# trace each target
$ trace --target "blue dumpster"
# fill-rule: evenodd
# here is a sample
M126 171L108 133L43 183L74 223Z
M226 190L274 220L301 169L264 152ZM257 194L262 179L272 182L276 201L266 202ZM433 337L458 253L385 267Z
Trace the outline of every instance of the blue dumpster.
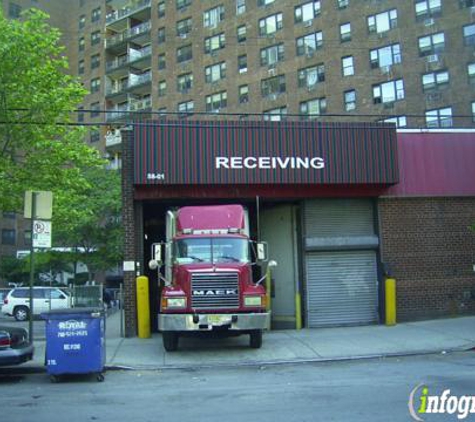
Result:
M57 381L59 376L69 374L96 374L98 382L104 380L103 374L105 362L105 314L103 309L97 308L72 308L55 310L42 314L42 316L46 321L46 361L47 371L53 382Z

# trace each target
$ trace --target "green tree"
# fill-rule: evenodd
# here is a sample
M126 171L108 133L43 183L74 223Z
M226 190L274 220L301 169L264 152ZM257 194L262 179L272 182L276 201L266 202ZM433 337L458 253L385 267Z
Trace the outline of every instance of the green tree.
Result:
M73 262L82 262L87 265L89 272L89 279L93 280L96 272L109 269L122 260L122 227L120 218L121 212L121 179L118 171L101 168L90 168L83 173L87 182L83 189L60 199L62 206L55 209L53 223L53 237L54 245L73 249Z
M63 48L60 44L60 32L47 24L48 15L36 10L27 11L20 20L8 20L2 15L0 7L0 210L20 210L25 190L52 190L56 198L63 198L65 193L83 189L86 182L83 173L85 168L101 165L102 161L97 151L84 143L85 130L71 124L75 110L87 92L75 78L67 74L68 65Z
M0 261L0 278L7 282L22 284L27 284L29 279L29 268L26 263L24 259L20 259L15 257L5 256Z

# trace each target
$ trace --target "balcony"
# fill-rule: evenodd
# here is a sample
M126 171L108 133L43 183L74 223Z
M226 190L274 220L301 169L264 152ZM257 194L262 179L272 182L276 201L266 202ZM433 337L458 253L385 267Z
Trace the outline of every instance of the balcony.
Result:
M151 57L151 47L150 45L139 50L130 49L128 55L119 57L111 61L107 62L106 67L106 72L109 76L113 76L117 77L124 76L128 73L128 67L132 65L136 69L144 69L150 67Z
M124 122L133 118L140 117L141 112L146 112L151 110L152 106L152 101L150 97L146 97L140 100L131 100L125 105L117 106L114 108L108 110L108 113L106 113L106 120L108 123L117 122ZM109 140L111 143L114 142L111 136ZM108 145L106 141L106 146L111 146L113 144ZM138 114L139 116L134 116L134 114Z
M135 20L144 21L150 20L151 16L151 0L140 0L138 1L128 2L128 5L121 8L110 13L106 15L106 26L109 28L119 32L125 30L127 27L128 22L127 21L128 18L134 18Z
M123 32L106 39L105 42L105 48L111 52L118 54L123 51L126 51L126 43L132 41L136 44L143 46L150 43L151 21L147 21L131 28Z

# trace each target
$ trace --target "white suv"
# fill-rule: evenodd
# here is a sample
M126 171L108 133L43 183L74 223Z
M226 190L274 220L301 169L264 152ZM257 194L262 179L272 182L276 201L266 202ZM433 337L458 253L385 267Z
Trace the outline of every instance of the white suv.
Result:
M71 296L59 288L49 287L33 287L33 312L35 316L54 309L71 308ZM19 287L11 290L3 301L2 313L10 316L14 316L17 321L26 321L29 317L30 310L29 303L29 287Z

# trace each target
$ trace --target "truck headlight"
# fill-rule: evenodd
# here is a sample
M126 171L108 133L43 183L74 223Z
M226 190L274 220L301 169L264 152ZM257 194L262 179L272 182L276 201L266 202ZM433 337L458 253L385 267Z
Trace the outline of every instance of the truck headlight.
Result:
M262 305L262 296L245 296L244 299L244 306L251 307L261 307Z
M166 298L166 307L169 308L185 308L186 306L186 298L182 297L178 298Z

